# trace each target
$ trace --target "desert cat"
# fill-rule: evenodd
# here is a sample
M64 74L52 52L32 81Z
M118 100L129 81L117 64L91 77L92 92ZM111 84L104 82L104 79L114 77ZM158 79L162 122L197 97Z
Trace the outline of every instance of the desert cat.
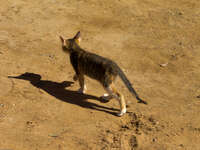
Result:
M125 84L126 86L133 95L136 96L137 100L142 103L147 104L146 102L139 98L138 94L136 93L131 84L123 72L116 63L111 60L83 50L80 46L81 37L80 36L80 31L71 39L64 39L61 35L60 38L62 43L62 47L63 51L69 53L71 63L75 71L74 80L79 80L80 87L79 92L84 93L86 89L86 87L84 81L84 75L86 75L100 82L108 93L109 94L104 94L101 98L107 101L108 101L113 98L117 99L119 101L120 107L120 111L117 116L121 116L126 113L126 104L124 98L122 94L118 92L114 86L114 82L117 76L119 75L119 76Z

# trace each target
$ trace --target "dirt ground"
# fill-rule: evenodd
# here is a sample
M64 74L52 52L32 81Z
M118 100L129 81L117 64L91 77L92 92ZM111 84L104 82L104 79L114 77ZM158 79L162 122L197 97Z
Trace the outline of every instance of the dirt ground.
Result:
M200 150L200 144L200 26L200 0L86 0L37 0L33 1L19 0L1 0L0 9L0 149L19 150L180 150ZM113 100L108 103L101 103L98 98L105 92L99 83L86 77L87 94L81 95L76 92L79 87L78 83L73 81L74 72L70 64L68 56L61 51L61 44L58 36L62 35L69 39L80 29L82 37L82 47L90 51L114 60L124 71L136 90L142 98L148 101L148 105L139 104L134 97L130 94L121 81L117 79L117 87L125 96L127 103L128 113L122 117L115 116L119 109L118 101Z

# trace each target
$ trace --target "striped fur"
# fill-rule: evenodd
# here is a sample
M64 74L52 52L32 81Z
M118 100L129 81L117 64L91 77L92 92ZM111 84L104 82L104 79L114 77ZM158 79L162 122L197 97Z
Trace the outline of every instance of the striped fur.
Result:
M122 80L131 93L135 96L138 101L142 103L147 104L146 102L141 99L140 99L138 95L125 75L118 65L116 63L109 59L86 51L79 46L80 44L81 39L80 34L80 30L75 36L74 38L70 39L64 39L61 35L60 37L62 44L62 48L64 52L69 53L70 57L70 61L76 73L74 77L74 80L79 80L80 87L79 92L85 93L84 75L85 75L100 82L105 89L108 93L109 94L104 94L104 96L102 96L102 99L111 100L109 99L114 98L118 100L120 105L120 112L117 116L122 116L126 111L126 106L125 101L123 95L116 90L114 86L114 82L117 76L119 76Z

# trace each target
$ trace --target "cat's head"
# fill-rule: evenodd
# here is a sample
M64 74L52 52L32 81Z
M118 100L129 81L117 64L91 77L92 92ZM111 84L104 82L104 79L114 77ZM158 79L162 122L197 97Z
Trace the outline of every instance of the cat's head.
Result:
M62 44L62 48L64 52L69 52L74 48L80 45L81 38L80 35L80 31L78 31L76 35L71 39L64 39L61 35L60 38Z

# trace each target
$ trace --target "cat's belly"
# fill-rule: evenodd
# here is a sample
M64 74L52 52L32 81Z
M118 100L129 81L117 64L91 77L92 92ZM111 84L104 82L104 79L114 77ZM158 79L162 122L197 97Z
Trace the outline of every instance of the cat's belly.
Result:
M84 74L89 77L96 80L101 81L104 79L105 75L105 73L104 72L100 72L96 71L97 72L93 71L89 71L91 72L85 72Z

